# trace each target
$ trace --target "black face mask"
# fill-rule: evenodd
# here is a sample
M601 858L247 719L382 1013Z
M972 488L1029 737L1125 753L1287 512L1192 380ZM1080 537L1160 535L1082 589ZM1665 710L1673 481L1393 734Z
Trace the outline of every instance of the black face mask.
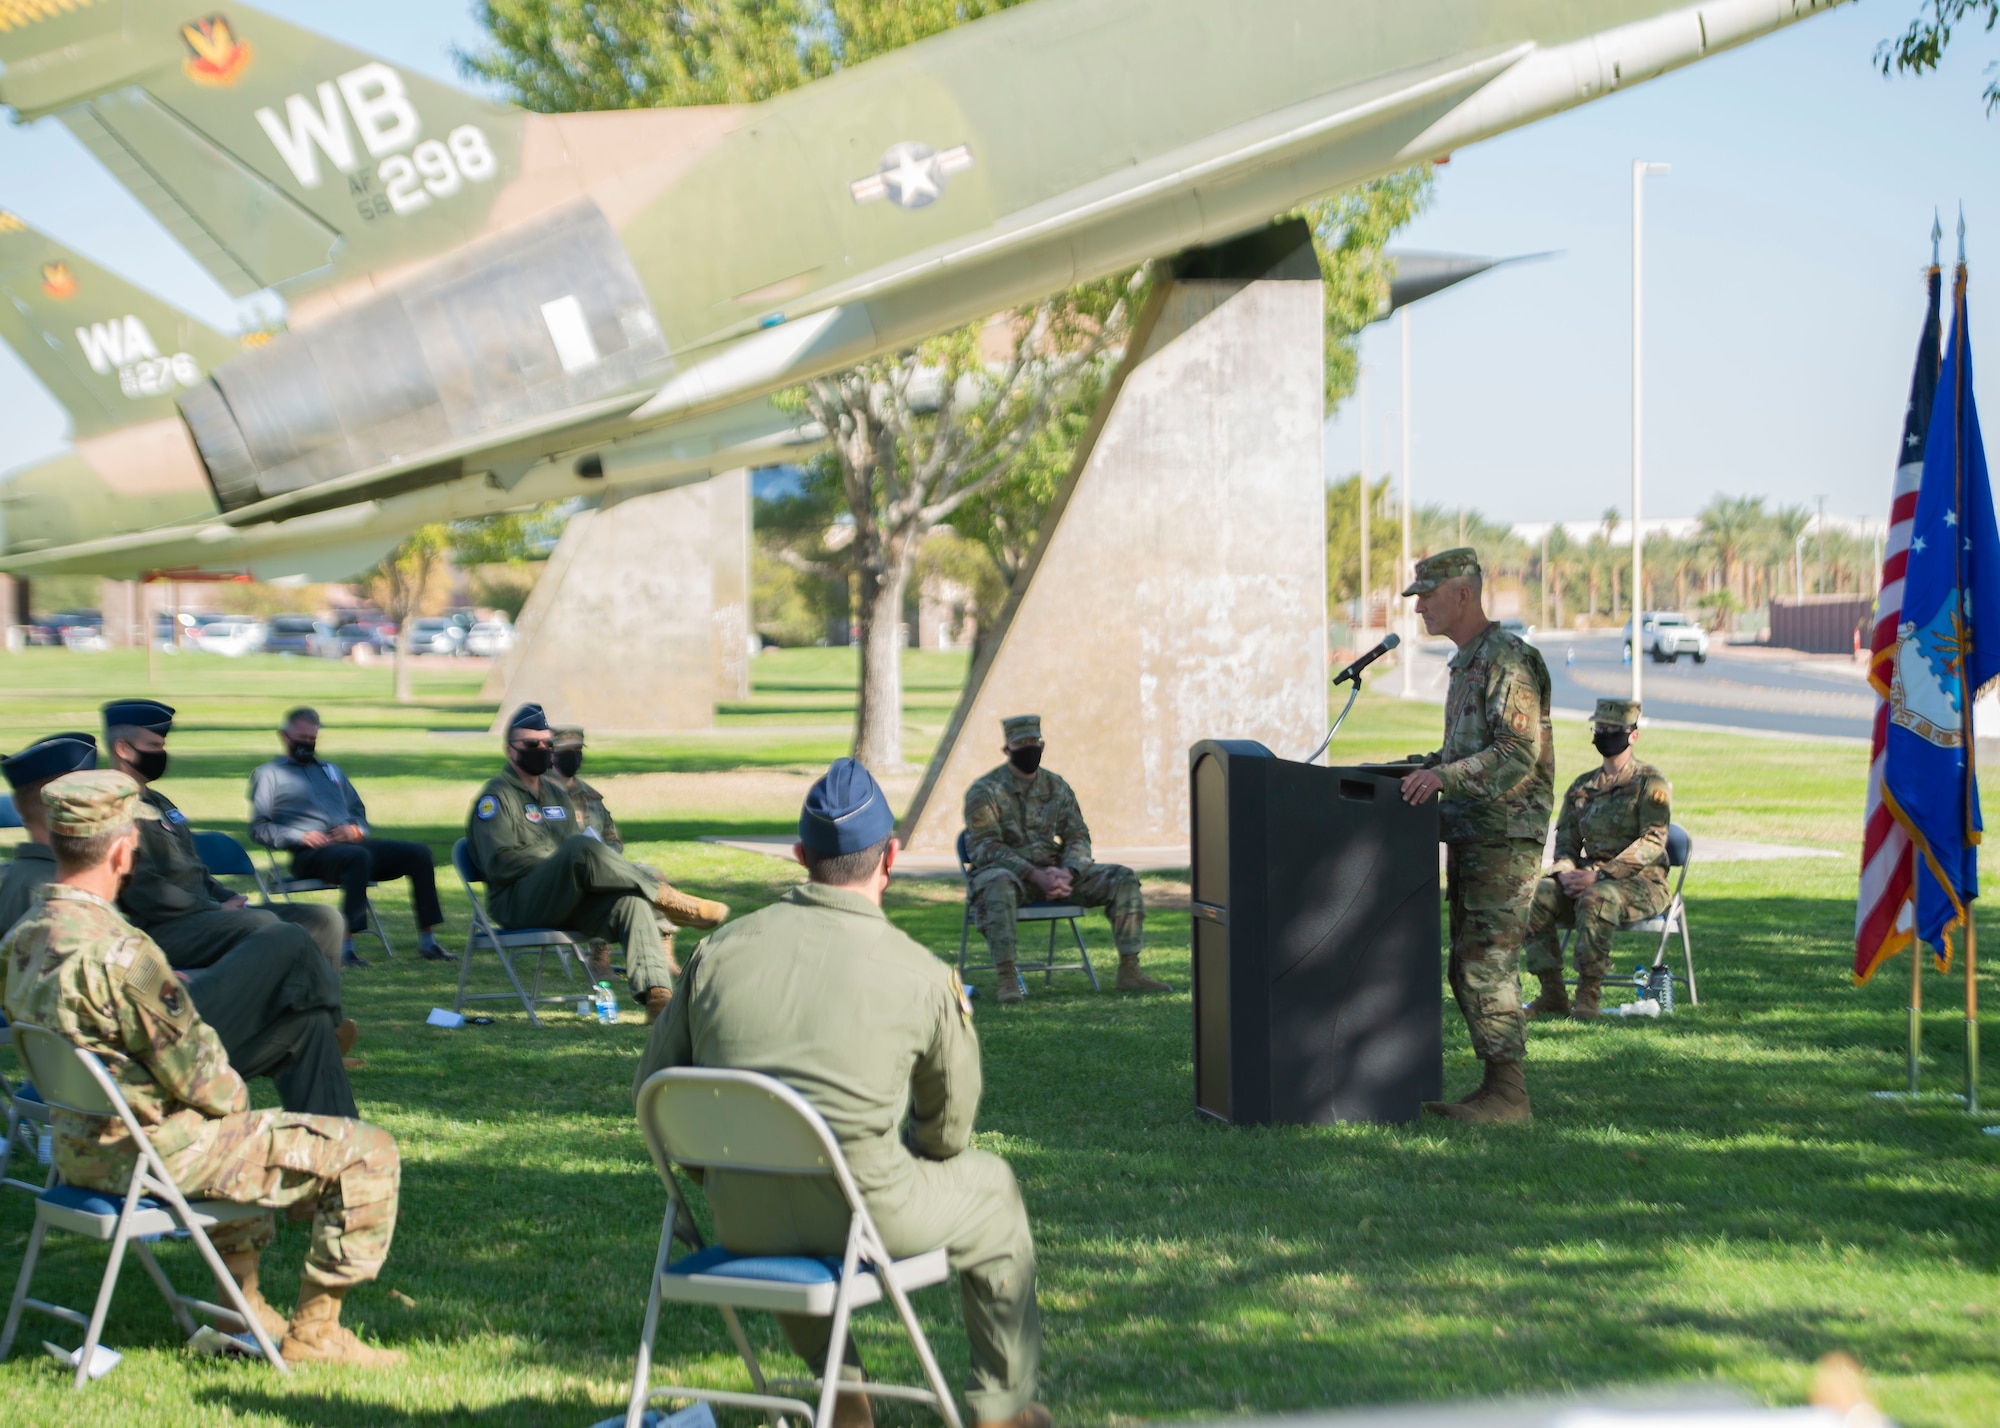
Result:
M1008 752L1009 763L1019 772L1025 775L1031 775L1037 772L1042 761L1043 747L1038 745L1023 745Z
M316 760L316 739L305 741L288 741L287 746L290 757L296 762L302 764L310 764Z
M583 762L583 752L578 749L565 749L555 753L553 757L553 766L564 778L573 778L578 774Z
M148 783L156 782L163 777L168 767L168 753L163 749L150 751L135 751L131 765L141 779Z
M538 777L548 771L552 764L553 752L549 745L536 745L516 746L515 758L518 768L529 777Z
M1618 728L1614 729L1600 728L1593 734L1592 744L1603 757L1613 757L1623 752L1630 746L1632 735L1630 729Z

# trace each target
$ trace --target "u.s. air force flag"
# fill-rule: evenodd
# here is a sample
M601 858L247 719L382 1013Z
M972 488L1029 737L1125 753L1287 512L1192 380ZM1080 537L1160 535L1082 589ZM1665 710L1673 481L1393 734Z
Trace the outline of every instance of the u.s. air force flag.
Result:
M1981 827L1972 752L1972 700L1982 686L2000 674L2000 542L1974 401L1966 297L1966 269L1961 263L1955 275L1951 332L1926 439L1923 473L1910 543L1890 700L1884 796L1898 822L1908 830L1917 853L1915 932L1949 961L1952 936L1977 892L1977 849Z

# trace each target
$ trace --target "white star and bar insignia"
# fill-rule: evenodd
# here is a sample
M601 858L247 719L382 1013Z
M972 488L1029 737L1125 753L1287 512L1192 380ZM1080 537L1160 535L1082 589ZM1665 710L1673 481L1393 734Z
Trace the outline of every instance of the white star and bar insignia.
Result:
M895 144L883 154L876 173L850 183L850 194L858 205L886 198L897 206L908 209L924 208L942 197L947 185L947 175L971 168L974 159L968 146L962 144L941 152L914 141Z

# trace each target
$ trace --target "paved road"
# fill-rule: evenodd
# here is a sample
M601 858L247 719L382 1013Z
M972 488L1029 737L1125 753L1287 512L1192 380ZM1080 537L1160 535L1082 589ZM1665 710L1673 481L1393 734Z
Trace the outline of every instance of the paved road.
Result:
M1873 715L1873 697L1858 667L1846 661L1758 647L1732 648L1717 641L1704 665L1685 658L1673 665L1646 663L1643 673L1644 706L1648 719L1866 740ZM1588 712L1599 697L1626 695L1630 689L1630 668L1622 659L1622 637L1614 632L1539 635L1535 639L1550 668L1554 705L1559 709ZM1449 643L1426 641L1415 671L1423 697L1442 700ZM1400 676L1392 671L1376 686L1387 691L1400 690Z

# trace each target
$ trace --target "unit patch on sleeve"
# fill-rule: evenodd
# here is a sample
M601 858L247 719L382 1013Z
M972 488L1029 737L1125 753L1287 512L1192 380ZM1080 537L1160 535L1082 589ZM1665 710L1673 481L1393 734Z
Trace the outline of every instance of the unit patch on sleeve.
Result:
M532 804L525 807L524 813L528 822L538 824L543 821L543 815L540 807Z
M491 794L481 796L476 805L475 814L481 821L490 820L496 816L497 810L497 801Z

